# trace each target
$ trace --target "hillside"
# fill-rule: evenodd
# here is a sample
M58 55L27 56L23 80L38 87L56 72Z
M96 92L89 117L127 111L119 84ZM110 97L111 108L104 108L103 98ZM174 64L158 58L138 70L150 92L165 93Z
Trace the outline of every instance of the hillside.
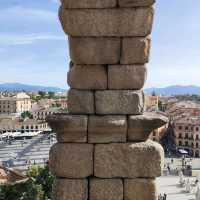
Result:
M20 91L35 92L39 91L50 92L48 91L55 92L62 92L66 91L66 90L56 87L41 86L37 85L29 85L18 83L2 83L4 84L0 84L0 91L7 91L11 92L16 91Z
M154 92L159 95L163 95L167 96L174 95L186 95L186 94L190 95L194 94L196 95L200 95L200 87L196 86L180 86L176 85L178 86L171 86L163 88L149 88L145 89L145 93L149 94L153 94L151 93Z

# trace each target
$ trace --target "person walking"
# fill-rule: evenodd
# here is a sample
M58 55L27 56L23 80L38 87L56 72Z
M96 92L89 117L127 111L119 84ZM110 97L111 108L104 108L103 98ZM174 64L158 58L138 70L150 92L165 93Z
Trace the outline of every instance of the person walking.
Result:
M162 200L162 195L160 194L159 193L158 200Z

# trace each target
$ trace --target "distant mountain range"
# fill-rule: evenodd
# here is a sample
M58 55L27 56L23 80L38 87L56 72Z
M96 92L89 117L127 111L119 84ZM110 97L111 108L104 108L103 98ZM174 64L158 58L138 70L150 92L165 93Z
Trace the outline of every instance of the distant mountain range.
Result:
M191 85L192 86L187 86L173 85L175 86L170 86L162 88L148 88L144 90L146 94L151 94L154 92L158 95L162 95L166 96L173 95L182 95L187 94L191 95L193 94L200 95L200 87ZM56 87L52 87L36 85L30 85L18 83L2 83L4 84L0 84L0 91L9 91L11 92L16 91L20 91L35 92L39 91L50 92L48 91L57 92L64 92L68 89L64 89Z
M35 92L39 91L50 92L50 91L53 92L63 92L67 90L56 87L50 87L35 85L30 85L18 83L2 83L4 84L0 84L0 91L7 91L11 92L18 91Z
M200 87L191 85L192 86L185 86L173 85L175 86L171 86L162 88L149 88L145 89L145 93L150 94L152 94L154 92L158 95L170 96L171 95L184 95L188 94L191 95L195 94L196 95L200 95Z

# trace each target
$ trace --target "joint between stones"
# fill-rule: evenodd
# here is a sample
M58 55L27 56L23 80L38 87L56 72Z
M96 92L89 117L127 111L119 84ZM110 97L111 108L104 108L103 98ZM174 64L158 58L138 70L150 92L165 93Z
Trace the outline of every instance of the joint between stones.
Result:
M123 200L127 200L125 198L125 184L124 186L125 182L123 178L122 180L123 188Z

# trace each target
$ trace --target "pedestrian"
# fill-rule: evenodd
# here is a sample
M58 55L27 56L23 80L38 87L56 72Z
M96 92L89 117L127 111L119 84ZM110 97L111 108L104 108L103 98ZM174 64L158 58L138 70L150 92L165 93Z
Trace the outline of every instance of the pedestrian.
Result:
M164 193L164 197L163 200L166 200L167 199L167 195L168 194Z
M167 168L169 173L170 173L170 166L168 164Z
M162 200L162 195L160 194L159 193L158 200Z

